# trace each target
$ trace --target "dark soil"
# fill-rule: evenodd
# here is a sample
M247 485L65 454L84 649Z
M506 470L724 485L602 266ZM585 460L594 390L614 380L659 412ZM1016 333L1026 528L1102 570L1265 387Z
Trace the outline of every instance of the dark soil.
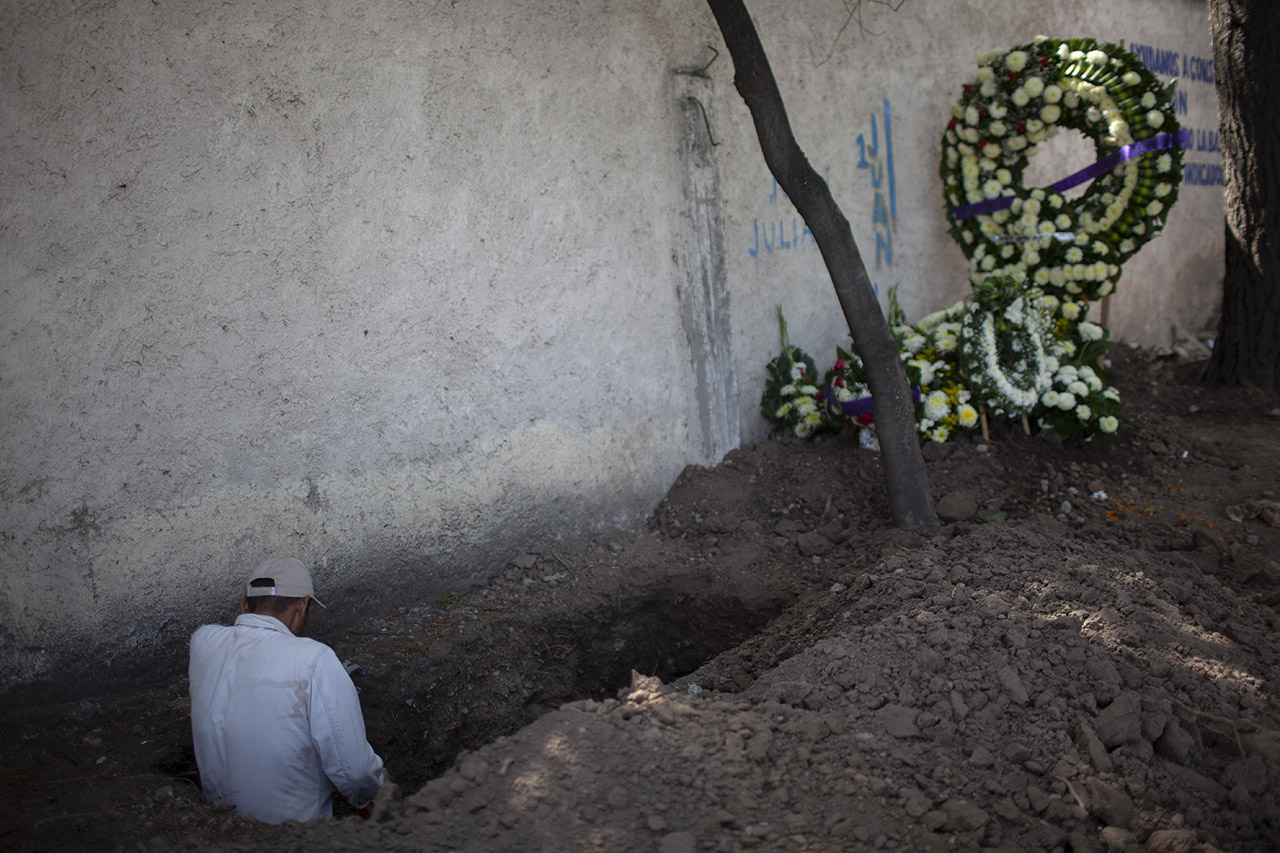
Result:
M1280 555L1276 401L1252 391L1199 388L1197 363L1121 348L1110 378L1124 393L1129 420L1112 439L1066 442L1009 431L925 448L931 482L947 525L931 536L891 528L876 456L839 439L816 445L776 440L738 449L714 469L688 468L645 525L513 557L508 570L483 589L381 615L327 641L356 665L370 739L398 784L385 788L371 818L265 827L210 808L202 798L191 752L185 681L11 713L2 760L0 846L7 850L553 850L664 851L947 849L1180 851L1280 849L1280 709L1277 699Z

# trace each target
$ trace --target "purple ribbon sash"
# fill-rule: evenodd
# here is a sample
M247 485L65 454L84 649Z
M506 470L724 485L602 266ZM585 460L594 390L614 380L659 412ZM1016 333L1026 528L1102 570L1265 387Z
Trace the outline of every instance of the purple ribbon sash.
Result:
M1047 187L1046 191L1059 193L1093 179L1114 168L1122 162L1144 154L1177 146L1185 148L1191 144L1193 135L1191 129L1182 129L1176 133L1172 132L1159 134L1123 147L1083 169ZM953 213L954 221L960 221L974 216L993 213L1010 207L1016 196L1002 196L996 198L956 208Z
M873 400L871 396L848 401L840 404L844 414L852 418L864 415L870 415L873 410ZM912 386L911 391L913 404L919 402L921 395L920 386ZM834 401L835 398L832 387L826 385L827 398Z

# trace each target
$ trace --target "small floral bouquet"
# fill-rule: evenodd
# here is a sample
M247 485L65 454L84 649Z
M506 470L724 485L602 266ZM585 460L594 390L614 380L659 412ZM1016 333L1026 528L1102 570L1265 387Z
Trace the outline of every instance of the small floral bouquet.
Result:
M963 302L928 316L914 326L908 324L897 300L896 288L890 291L890 307L889 318L894 336L898 340L909 383L920 390L917 406L918 431L922 441L945 442L958 429L971 429L979 423L979 413L971 403L972 394L961 373L958 359L962 324L959 320L964 308Z
M1118 390L1104 383L1096 367L1113 345L1104 328L1085 319L1086 304L1042 295L1039 303L1051 319L1046 346L1055 369L1050 387L1043 392L1032 417L1039 428L1068 437L1081 437L1097 433L1112 434L1118 429L1122 403Z
M817 371L813 359L801 349L789 343L786 321L779 306L778 311L782 352L767 365L767 382L761 401L761 411L765 418L781 426L785 426L798 438L811 438L827 430L830 425L824 393L816 384Z

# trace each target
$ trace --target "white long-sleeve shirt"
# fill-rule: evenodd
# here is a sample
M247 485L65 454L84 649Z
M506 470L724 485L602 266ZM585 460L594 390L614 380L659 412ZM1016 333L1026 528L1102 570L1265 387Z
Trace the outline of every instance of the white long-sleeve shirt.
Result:
M332 816L332 790L335 786L354 807L366 807L387 777L382 762L368 743L357 690L331 648L315 640L294 636L282 622L270 616L245 612L230 626L203 625L191 637L189 666L193 742L203 790L212 803L235 805L238 813L269 823Z

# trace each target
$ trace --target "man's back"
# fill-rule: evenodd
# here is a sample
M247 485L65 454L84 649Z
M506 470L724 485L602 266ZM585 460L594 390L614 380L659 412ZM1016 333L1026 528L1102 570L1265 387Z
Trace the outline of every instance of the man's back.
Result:
M203 788L210 801L235 805L239 812L273 824L286 819L304 820L332 814L332 786L336 786L353 805L361 806L370 801L385 778L381 760L368 745L356 690L331 649L320 642L295 636L277 619L264 615L244 612L233 627L206 625L192 636L190 667L193 740Z

